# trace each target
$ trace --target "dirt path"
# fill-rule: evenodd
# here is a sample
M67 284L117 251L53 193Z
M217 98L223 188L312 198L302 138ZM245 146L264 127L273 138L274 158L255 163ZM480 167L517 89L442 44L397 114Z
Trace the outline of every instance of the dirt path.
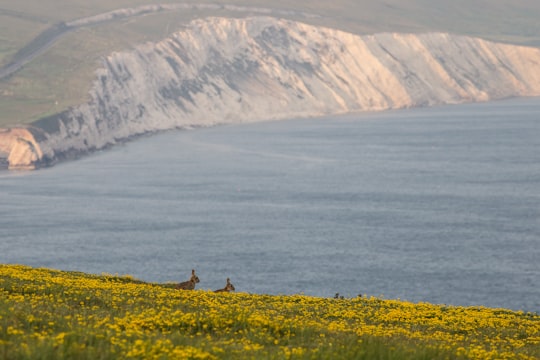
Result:
M15 54L11 62L0 69L0 80L5 79L19 70L25 65L37 57L49 50L52 46L55 43L62 37L75 28L66 26L66 23L61 23L52 26L40 34L24 47Z

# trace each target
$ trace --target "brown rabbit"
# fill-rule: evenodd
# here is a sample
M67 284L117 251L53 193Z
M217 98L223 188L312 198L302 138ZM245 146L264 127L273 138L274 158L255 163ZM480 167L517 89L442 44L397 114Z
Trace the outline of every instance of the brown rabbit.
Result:
M213 292L227 292L234 291L235 289L234 285L231 283L229 278L227 278L227 283L225 287L221 289L216 290Z
M195 288L195 284L200 282L199 278L196 276L195 272L194 268L192 271L192 275L189 281L182 282L176 285L176 289L187 290L194 290Z

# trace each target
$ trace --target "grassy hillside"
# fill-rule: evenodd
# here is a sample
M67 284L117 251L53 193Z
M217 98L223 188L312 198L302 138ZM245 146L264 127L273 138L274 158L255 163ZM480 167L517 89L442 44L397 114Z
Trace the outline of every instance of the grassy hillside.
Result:
M155 14L82 28L64 37L51 48L11 77L0 81L0 127L11 124L26 123L57 112L84 101L100 57L116 50L127 49L141 42L158 40L179 29L181 25L194 18L205 16L246 16L250 13L233 13L222 10L205 11L179 10ZM477 0L473 1L419 0L338 0L330 2L269 0L219 0L211 3L267 7L308 12L321 17L309 19L300 16L295 19L315 24L338 28L355 33L369 33L387 31L412 32L439 31L472 35L489 39L520 44L540 45L540 2L533 0ZM0 0L0 66L8 64L40 34L56 24L125 7L180 1L122 0L97 0L93 1L71 0L45 0L38 2L31 0ZM201 3L197 1L181 1L183 3Z
M231 359L256 358L279 359L540 359L540 315L479 307L466 308L370 298L338 299L316 298L299 295L289 296L254 295L243 293L215 293L203 290L188 291L174 290L170 284L149 284L126 277L104 275L100 276L0 264L0 359Z

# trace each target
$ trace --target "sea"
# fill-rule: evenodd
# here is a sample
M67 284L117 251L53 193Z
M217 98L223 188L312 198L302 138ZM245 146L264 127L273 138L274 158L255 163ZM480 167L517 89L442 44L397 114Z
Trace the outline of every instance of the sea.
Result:
M165 283L186 281L194 268L201 281L196 288L210 291L224 286L228 276L238 292L265 294L302 294L321 297L362 296L460 306L484 306L540 313L540 98L522 98L491 102L242 124L173 131L147 136L74 160L31 172L0 171L0 262L100 274L129 275L144 281Z

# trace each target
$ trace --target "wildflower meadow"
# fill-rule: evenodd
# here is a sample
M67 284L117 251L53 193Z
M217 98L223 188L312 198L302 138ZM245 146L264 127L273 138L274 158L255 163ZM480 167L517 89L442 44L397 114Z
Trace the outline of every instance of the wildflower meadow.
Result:
M146 283L127 276L95 275L15 265L0 265L0 359L531 359L540 359L540 314L481 307L461 307L363 297L341 299L312 297L301 295L270 295L239 293L218 293L202 290L176 290L169 284Z

